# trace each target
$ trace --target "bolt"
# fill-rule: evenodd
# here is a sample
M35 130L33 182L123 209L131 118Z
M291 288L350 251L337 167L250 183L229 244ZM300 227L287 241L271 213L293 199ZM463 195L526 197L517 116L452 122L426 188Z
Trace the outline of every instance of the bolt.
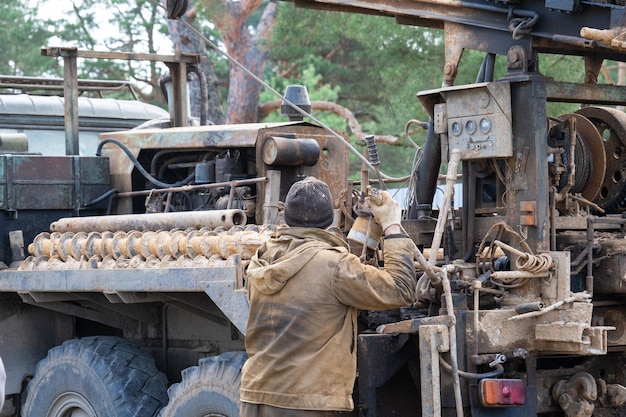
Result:
M507 360L507 359L506 355L502 354L497 354L494 360L490 363L489 362L489 366L493 368L494 367L499 364L505 363Z

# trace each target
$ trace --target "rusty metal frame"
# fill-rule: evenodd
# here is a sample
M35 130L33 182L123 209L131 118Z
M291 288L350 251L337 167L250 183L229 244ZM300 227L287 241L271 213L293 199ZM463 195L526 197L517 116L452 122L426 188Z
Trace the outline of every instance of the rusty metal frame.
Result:
M619 61L626 61L626 52L622 43L608 41L600 38L620 29L623 33L626 22L626 7L611 4L585 1L560 2L556 1L486 2L482 1L382 0L292 0L297 7L378 15L392 17L400 24L443 29L445 36L445 49L444 86L453 85L464 49L469 49L506 56L511 47L517 47L526 52L524 67L537 64L534 58L536 53L547 53L584 56L591 61L598 57ZM580 36L583 29L590 29L602 34L591 39ZM517 21L523 21L526 27L520 31L515 25Z
M77 68L77 58L85 58L117 60L137 60L166 63L172 76L174 102L170 107L170 116L172 120L172 126L188 126L187 83L187 65L197 65L200 61L200 56L196 54L182 54L168 55L145 53L117 52L108 52L79 50L74 47L46 47L41 49L41 55L46 56L63 58L64 64L64 79L63 83L65 102L66 155L79 155L79 130L78 97L79 86Z

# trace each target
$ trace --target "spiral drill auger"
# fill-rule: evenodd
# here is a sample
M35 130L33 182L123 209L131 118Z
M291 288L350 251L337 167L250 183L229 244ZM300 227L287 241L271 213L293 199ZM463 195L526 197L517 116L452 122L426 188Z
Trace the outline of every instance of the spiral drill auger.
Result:
M237 226L228 229L223 227L164 231L124 231L47 233L40 233L28 248L30 255L21 266L20 270L71 269L102 269L164 267L185 267L220 266L233 255L239 255L243 261L249 260L260 246L274 234L275 227L250 225L245 227Z

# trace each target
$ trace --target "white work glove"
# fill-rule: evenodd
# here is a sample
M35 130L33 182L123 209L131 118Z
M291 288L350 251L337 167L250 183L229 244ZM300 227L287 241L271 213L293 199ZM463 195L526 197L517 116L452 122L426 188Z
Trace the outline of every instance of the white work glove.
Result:
M387 191L372 193L365 200L368 205L370 210L384 231L390 226L395 224L400 225L401 221L402 210L398 202L397 203Z

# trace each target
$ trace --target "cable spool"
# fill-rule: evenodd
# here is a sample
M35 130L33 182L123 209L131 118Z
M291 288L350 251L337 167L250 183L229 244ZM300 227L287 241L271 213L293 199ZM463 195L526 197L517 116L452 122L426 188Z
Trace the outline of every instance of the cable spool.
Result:
M607 166L607 162L605 152L598 150L604 150L604 145L603 140L598 130L591 121L584 116L579 114L567 114L558 117L558 119L564 122L571 118L575 119L576 133L576 140L574 156L574 183L569 191L571 193L580 193L582 197L590 201L594 201L600 192L600 188L605 180L605 173ZM564 189L571 173L570 160L570 144L568 139L568 143L563 145L564 149L562 156L562 162L566 171L561 176L557 189L558 192ZM565 123L556 127L561 130Z
M592 201L608 213L620 211L626 207L626 177L623 173L623 168L626 164L626 116L623 112L612 108L600 107L586 107L579 110L574 114L583 117L591 123L597 132L597 138L584 134L584 138L589 144L590 154L585 156L593 161L592 173L600 169L604 172L601 181L595 183L590 179L588 188L597 190L594 197L590 198L583 192L583 197ZM601 160L604 160L604 165L600 166ZM581 132L580 128L576 129Z

